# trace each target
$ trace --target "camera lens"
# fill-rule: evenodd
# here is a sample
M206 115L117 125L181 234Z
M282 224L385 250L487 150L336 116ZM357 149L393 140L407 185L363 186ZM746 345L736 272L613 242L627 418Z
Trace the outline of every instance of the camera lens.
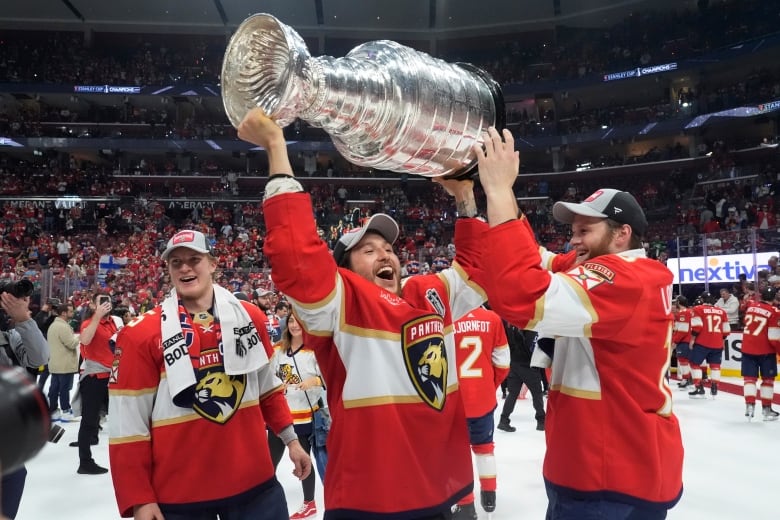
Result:
M16 282L14 289L12 292L13 295L18 298L28 297L32 295L34 288L34 286L32 282L26 279L23 279Z
M0 462L4 474L14 471L40 451L49 438L51 430L51 422L47 403L43 395L35 384L28 376L25 370L19 367L0 367L0 415L3 419L0 431Z
M25 278L16 282L7 282L0 285L0 293L7 292L18 298L28 297L32 295L34 288L33 283Z

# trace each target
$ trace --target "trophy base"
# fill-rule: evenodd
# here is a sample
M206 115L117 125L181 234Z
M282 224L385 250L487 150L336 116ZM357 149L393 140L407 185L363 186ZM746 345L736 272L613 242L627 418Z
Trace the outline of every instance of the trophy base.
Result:
M465 169L447 174L441 177L448 180L452 179L457 180L475 179L478 175L478 171L475 164L471 165Z
M441 179L454 179L460 181L468 179L475 180L479 174L476 168L461 172L454 173L450 173L446 175L442 175Z

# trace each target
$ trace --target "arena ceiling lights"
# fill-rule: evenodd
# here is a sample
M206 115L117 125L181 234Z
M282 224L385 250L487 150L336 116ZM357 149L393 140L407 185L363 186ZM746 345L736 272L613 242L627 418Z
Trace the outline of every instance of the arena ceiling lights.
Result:
M0 27L7 29L83 30L131 32L229 33L251 14L267 11L306 36L338 36L369 39L373 37L432 39L495 34L497 29L503 32L522 31L558 25L600 27L618 22L633 11L651 9L655 10L679 8L691 2L676 0L333 0L113 0L26 0L22 2L5 2L0 17Z

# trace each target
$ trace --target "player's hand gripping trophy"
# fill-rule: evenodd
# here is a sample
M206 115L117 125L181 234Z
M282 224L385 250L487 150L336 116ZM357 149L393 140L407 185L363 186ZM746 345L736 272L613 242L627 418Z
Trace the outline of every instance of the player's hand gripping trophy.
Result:
M488 126L503 128L505 120L503 96L497 83L485 72L469 64L450 64L394 42L385 40L369 42L354 48L345 58L311 57L302 38L292 29L269 14L257 14L248 18L240 25L228 44L222 68L221 82L223 102L230 121L236 128L250 108L260 107L283 128L298 118L326 131L332 138L336 148L349 161L359 166L433 177L442 176L455 177L466 176L477 163L471 147L481 141Z

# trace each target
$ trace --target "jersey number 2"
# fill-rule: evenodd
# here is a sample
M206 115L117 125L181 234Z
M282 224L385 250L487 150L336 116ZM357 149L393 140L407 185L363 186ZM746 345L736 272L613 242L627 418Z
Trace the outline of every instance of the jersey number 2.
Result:
M464 336L458 345L458 348L468 351L468 355L459 366L459 378L478 378L482 377L482 369L474 366L482 352L482 339L478 336Z

